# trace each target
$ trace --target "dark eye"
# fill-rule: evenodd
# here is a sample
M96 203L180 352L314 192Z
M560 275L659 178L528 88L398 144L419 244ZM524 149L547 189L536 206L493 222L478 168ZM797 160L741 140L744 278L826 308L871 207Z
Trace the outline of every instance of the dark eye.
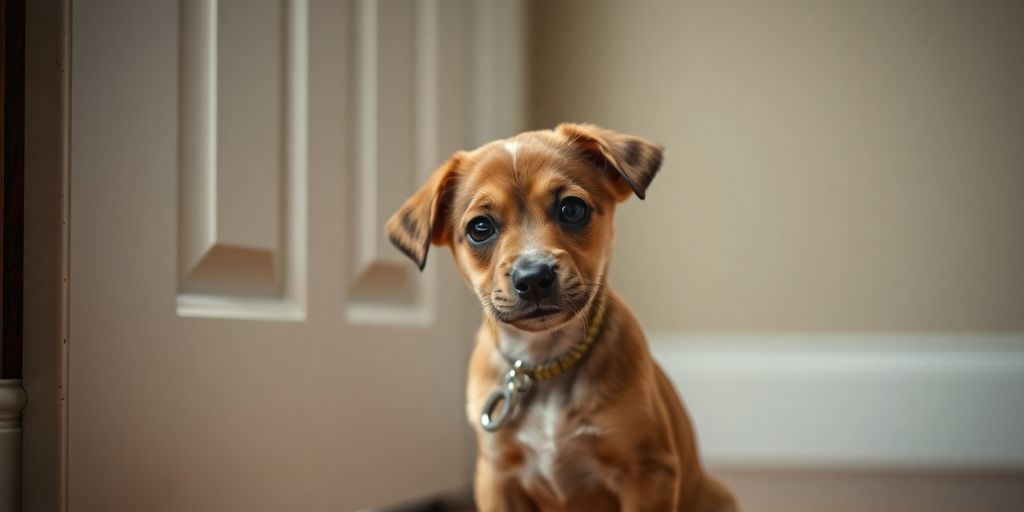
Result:
M560 223L570 226L579 226L585 224L589 217L590 210L586 203L581 199L577 197L567 197L562 199L559 205L558 218Z
M481 243L486 241L492 237L495 233L495 227L493 223L489 218L480 216L472 219L467 226L467 235L474 243Z

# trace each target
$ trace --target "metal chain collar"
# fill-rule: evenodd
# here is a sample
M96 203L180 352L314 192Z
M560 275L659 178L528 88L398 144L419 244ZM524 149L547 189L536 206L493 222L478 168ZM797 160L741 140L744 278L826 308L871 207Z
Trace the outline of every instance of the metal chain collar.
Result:
M519 402L532 387L533 382L549 380L563 373L575 365L590 349L603 325L605 313L605 297L601 293L596 310L583 339L564 354L547 362L530 368L521 360L514 360L505 374L503 384L493 392L485 403L480 418L480 424L486 431L493 432L499 429L510 419L516 415ZM495 410L502 403L500 410Z

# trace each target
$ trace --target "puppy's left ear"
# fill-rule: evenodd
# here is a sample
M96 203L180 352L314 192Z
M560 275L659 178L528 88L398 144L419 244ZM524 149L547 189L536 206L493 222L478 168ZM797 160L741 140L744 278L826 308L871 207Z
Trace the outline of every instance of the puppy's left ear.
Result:
M463 152L458 152L433 172L426 183L405 202L389 219L386 224L386 230L392 243L407 256L415 262L422 272L430 245L446 245L450 242L451 230L446 221L446 214L448 206L448 194L454 181L455 172L458 168Z
M565 123L556 127L555 131L567 137L572 145L577 146L592 163L599 168L614 172L613 184L620 201L629 197L631 191L641 199L645 198L646 190L661 167L663 158L663 147L644 138L620 133L588 124Z

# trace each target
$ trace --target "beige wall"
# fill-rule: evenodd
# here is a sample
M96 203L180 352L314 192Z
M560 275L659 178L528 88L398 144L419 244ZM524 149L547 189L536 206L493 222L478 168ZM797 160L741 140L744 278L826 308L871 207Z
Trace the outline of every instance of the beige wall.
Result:
M532 125L547 128L562 120L587 121L649 137L667 146L665 165L644 203L636 201L620 209L612 280L651 331L930 331L1024 331L1024 3L984 1L823 2L815 0L783 2L537 1L532 4Z

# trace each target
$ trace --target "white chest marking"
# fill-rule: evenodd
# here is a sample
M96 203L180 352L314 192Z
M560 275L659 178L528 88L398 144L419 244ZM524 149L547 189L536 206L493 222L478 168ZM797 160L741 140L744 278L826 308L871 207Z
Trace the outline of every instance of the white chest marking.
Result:
M561 394L552 392L540 400L532 402L517 434L518 441L534 455L526 458L527 472L535 472L549 480L553 479L553 474L558 448L558 432L563 413L562 406L563 401Z
M524 484L529 486L531 481L536 479L546 482L543 487L553 492L556 499L563 500L572 493L574 489L589 482L602 482L608 479L604 468L593 457L588 448L589 444L584 439L609 434L605 428L589 424L580 425L571 431L568 431L564 413L566 409L564 394L553 391L531 403L515 436L525 453L521 477Z

